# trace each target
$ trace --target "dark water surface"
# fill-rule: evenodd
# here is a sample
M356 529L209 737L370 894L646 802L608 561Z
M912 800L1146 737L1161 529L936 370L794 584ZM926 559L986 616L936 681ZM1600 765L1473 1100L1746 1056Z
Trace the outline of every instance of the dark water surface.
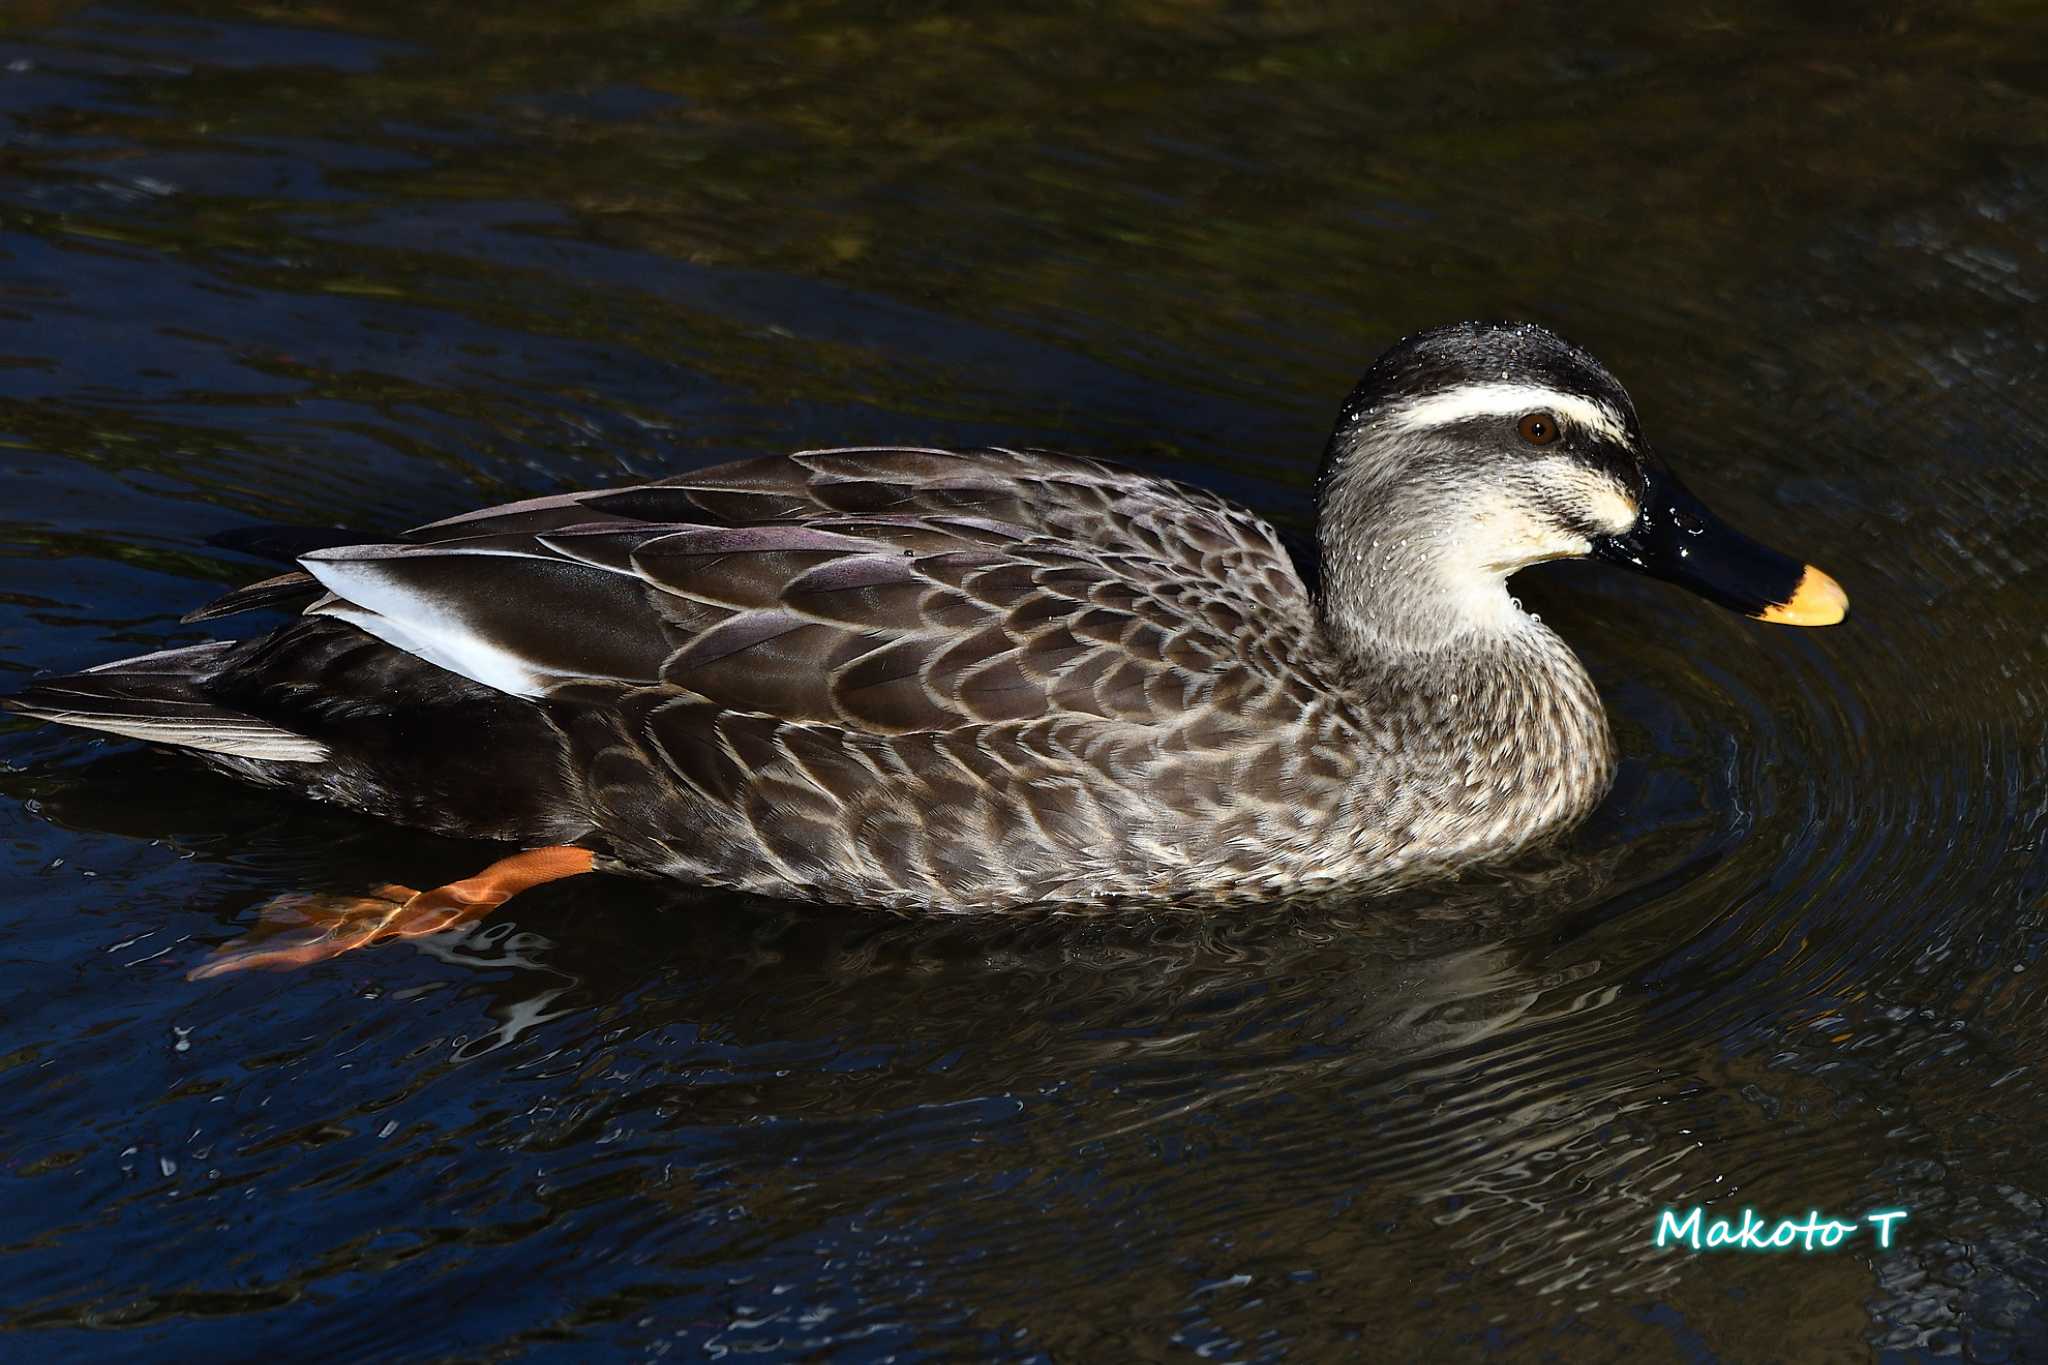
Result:
M1654 441L1728 518L1832 570L1852 594L1851 623L1828 633L1761 627L1658 584L1579 565L1529 575L1520 589L1587 657L1629 756L1613 799L1561 848L1403 900L1238 915L927 921L749 905L595 881L540 890L459 940L375 949L293 974L183 979L272 894L460 877L492 854L242 790L136 745L0 722L0 1354L12 1359L790 1357L1826 1359L2048 1351L2048 744L2048 316L2048 21L2024 4L1615 6L1603 17L1533 5L1047 4L963 18L942 5L396 0L101 5L10 0L0 20L0 682L205 637L178 613L267 569L208 540L253 521L401 528L506 497L667 473L762 450L863 441L1059 443L1205 481L1298 526L1334 406L1372 355L1403 331L1471 315L1541 319L1601 353L1633 389ZM1651 1246L1658 1209L1910 1211L1891 1251L1694 1255Z

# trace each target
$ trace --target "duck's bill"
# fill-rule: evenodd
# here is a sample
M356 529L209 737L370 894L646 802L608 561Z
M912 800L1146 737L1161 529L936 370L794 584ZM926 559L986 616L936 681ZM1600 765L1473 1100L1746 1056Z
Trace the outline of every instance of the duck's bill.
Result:
M1636 526L1625 535L1601 538L1594 546L1594 555L1683 586L1720 605L1765 621L1802 626L1824 626L1841 622L1847 611L1847 595L1829 574L1755 542L1725 524L1671 474L1654 473Z

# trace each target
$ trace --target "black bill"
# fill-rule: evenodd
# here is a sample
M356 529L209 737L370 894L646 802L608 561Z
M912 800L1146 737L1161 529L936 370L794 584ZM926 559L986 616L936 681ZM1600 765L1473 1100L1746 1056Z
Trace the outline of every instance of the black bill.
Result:
M1681 585L1718 604L1762 620L1802 626L1833 625L1845 617L1848 597L1834 579L1819 569L1757 543L1728 526L1667 471L1653 470L1636 525L1624 535L1601 537L1594 542L1593 555Z

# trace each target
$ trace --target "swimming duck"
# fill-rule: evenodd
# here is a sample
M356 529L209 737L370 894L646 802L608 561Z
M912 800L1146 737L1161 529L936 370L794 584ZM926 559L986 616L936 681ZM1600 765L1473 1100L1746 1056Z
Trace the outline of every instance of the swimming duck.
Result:
M1152 899L1223 905L1423 873L1509 852L1583 818L1609 787L1615 752L1599 696L1571 648L1507 593L1508 576L1542 560L1593 556L1667 579L1764 621L1823 626L1843 618L1847 597L1830 577L1726 527L1650 452L1628 393L1595 358L1539 326L1469 323L1407 337L1375 362L1342 408L1319 475L1315 590L1267 521L1214 493L1092 459L1040 450L830 449L752 459L640 486L538 497L438 521L385 543L325 547L186 619L311 600L297 620L252 640L198 643L39 682L7 704L29 716L182 748L235 777L431 830L521 846L473 878L423 892L396 885L362 897L288 900L200 971L310 962L374 940L435 932L483 914L529 886L598 869L825 902L933 912Z

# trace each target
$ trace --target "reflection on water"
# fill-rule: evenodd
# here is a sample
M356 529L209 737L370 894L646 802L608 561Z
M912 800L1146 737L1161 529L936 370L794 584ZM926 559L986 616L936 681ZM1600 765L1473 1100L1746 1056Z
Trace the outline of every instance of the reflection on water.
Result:
M1501 1354L1839 1357L1887 1349L2022 1354L2046 1332L2039 954L2048 937L2047 469L2035 396L2048 380L2048 81L2033 21L2003 5L1790 17L1769 6L1565 16L1546 7L1072 6L960 18L939 7L438 5L33 2L0 17L0 675L199 639L177 614L259 568L209 538L254 520L396 528L517 494L663 473L763 449L870 439L1065 443L1210 483L1297 527L1334 400L1394 335L1455 317L1509 313L1552 323L1615 365L1665 454L1729 516L1836 572L1857 612L1836 632L1769 631L1652 584L1577 565L1531 574L1520 588L1589 660L1629 756L1613 800L1560 848L1397 899L1260 910L916 921L602 884L549 887L463 938L198 986L181 973L278 891L463 876L479 850L269 800L133 747L9 725L0 734L6 1106L0 1109L0 1300L16 1353L588 1358L593 1352L1244 1358ZM1693 1203L1791 1213L1909 1208L1896 1248L1783 1259L1653 1251L1654 1211Z

